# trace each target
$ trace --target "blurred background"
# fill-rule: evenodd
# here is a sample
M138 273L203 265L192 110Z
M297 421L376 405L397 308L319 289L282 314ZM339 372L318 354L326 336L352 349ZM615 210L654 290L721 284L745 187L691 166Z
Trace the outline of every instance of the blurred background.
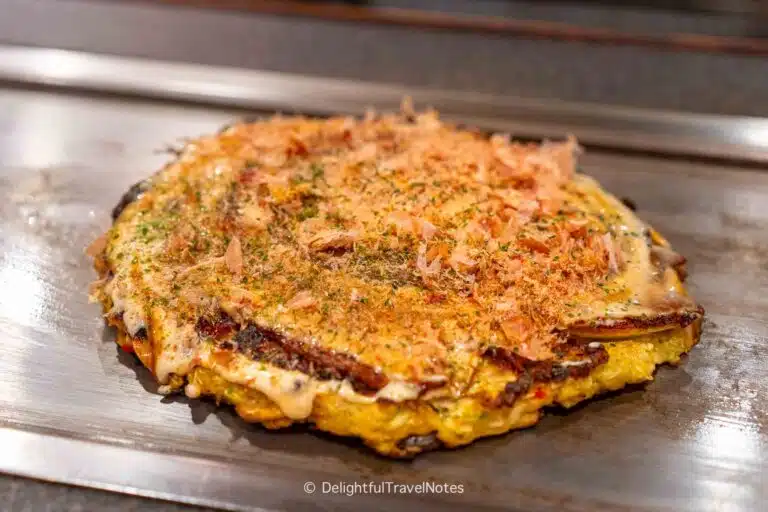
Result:
M768 51L768 0L358 0L354 1L196 0L5 0L0 5L0 43L40 46L228 66L527 97L735 115L768 115L767 62Z

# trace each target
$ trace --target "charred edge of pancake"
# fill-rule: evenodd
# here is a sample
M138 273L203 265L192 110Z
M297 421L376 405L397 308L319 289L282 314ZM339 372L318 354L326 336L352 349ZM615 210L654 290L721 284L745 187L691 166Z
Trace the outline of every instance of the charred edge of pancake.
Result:
M502 368L514 371L518 376L518 380L507 383L504 390L493 400L495 406L512 406L518 398L528 392L534 383L559 382L569 378L583 378L588 376L594 368L607 362L609 357L606 349L601 344L596 346L592 345L568 345L562 353L557 355L563 359L535 361L525 358L506 348L495 346L488 347L484 352L483 356Z
M637 205L635 201L628 197L621 197L620 200L627 208L634 212L638 209Z
M643 315L634 317L614 318L601 317L587 321L576 322L568 326L568 333L572 336L579 336L579 330L585 330L589 331L598 330L606 332L616 331L633 330L641 331L663 327L673 327L685 328L705 315L703 307L699 305L694 309L664 312L654 315Z
M691 331L691 335L694 340L699 340L702 333L703 325L703 317L692 323L690 327Z
M389 379L369 365L359 362L353 357L347 354L333 352L287 336L274 329L250 323L242 329L232 318L222 312L216 319L200 318L197 323L197 331L203 336L214 339L219 349L238 352L253 360L271 364L286 370L299 371L321 380L348 380L356 392L364 394L372 394L386 386Z
M113 222L117 220L126 207L137 200L150 188L150 184L149 180L143 180L136 183L129 188L123 195L118 203L113 209L111 214Z
M443 444L437 436L437 432L433 432L425 435L412 435L404 438L397 442L397 447L402 453L403 457L414 456L423 452L435 450L441 448Z

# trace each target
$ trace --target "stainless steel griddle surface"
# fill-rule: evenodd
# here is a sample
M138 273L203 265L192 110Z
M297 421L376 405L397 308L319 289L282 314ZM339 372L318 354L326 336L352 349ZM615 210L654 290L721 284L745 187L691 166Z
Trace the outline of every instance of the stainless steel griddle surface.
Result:
M429 453L411 462L383 460L358 444L298 429L275 433L245 424L226 407L217 408L209 402L157 395L146 370L114 346L112 332L104 328L98 306L87 304L86 289L94 274L82 249L108 226L110 210L128 186L158 168L169 157L156 151L185 137L213 131L239 115L233 111L15 89L0 89L0 360L0 469L38 477L190 502L238 508L277 508L373 510L416 510L431 505L447 510L494 508L576 510L757 510L768 501L768 217L768 173L761 170L656 158L593 152L583 158L583 170L599 179L609 191L636 201L639 215L660 230L689 261L690 290L708 311L702 341L678 369L660 368L655 382L592 401L569 412L553 411L534 428L475 443L465 449ZM322 482L461 483L464 494L353 496L321 494ZM314 495L303 491L307 480L318 485Z

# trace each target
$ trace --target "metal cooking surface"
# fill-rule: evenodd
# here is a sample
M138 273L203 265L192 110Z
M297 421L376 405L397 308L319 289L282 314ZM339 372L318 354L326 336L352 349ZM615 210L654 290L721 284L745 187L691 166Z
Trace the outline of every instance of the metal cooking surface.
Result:
M690 289L708 311L702 341L678 369L661 368L654 383L590 402L571 411L551 413L534 428L479 442L461 450L430 453L411 462L385 461L357 444L298 429L277 433L245 424L230 411L205 402L158 396L145 370L115 347L112 333L104 328L97 306L87 304L86 289L94 275L82 248L107 227L110 209L129 185L158 168L168 157L154 152L184 137L213 131L236 116L235 112L6 89L0 91L0 293L0 428L0 462L0 469L149 495L235 507L385 509L415 510L431 503L445 509L508 507L523 509L594 510L602 509L755 510L768 499L768 321L768 172L598 153L586 154L582 167L618 195L631 197L639 206L638 214L658 228L689 261ZM304 493L303 483L389 481L412 483L426 481L463 484L462 495L339 496Z
M220 105L326 115L359 114L369 107L384 109L397 108L404 96L413 96L419 106L429 105L455 120L487 129L531 137L559 137L566 133L578 133L580 141L601 147L623 150L652 150L669 154L732 159L768 165L768 118L717 116L631 108L591 103L580 103L418 88L260 71L220 66L209 66L42 48L0 45L0 79L20 84L45 85L89 91L118 93L137 97L201 103L207 106Z

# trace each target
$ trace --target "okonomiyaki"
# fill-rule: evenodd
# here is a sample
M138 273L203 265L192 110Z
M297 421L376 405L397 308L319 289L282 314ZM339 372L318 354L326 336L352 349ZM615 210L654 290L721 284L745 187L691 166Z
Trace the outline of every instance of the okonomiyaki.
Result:
M117 344L138 357L160 383L162 393L184 392L190 398L207 396L232 405L241 418L274 429L305 422L333 434L358 437L383 456L404 457L441 446L456 447L484 437L535 424L547 406L570 407L597 394L652 379L657 365L677 362L698 340L703 311L684 290L685 259L661 236L591 178L576 170L577 141L522 143L441 122L436 112L322 118L280 117L229 126L221 132L188 142L174 161L130 190L115 209L113 226L88 248L100 278L90 287L91 298L102 304L106 321L117 328Z

